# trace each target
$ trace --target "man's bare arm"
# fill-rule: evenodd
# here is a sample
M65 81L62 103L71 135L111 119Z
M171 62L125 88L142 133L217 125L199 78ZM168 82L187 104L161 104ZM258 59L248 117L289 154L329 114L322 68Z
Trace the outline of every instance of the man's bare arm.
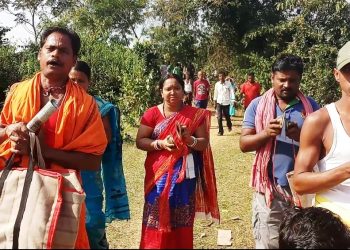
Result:
M275 137L279 134L281 133L281 129L280 122L276 119L274 119L270 121L269 126L257 134L256 133L255 129L247 128L242 128L240 139L240 148L242 152L246 152L258 150L259 149L263 146L271 139Z
M319 159L323 145L324 132L329 124L329 119L325 109L322 109L309 116L305 121L301 131L299 152L296 158L293 182L295 191L300 194L315 193L325 190L337 185L350 177L350 162L331 170L323 172L313 172L313 169Z
M255 129L243 128L241 132L240 141L240 148L242 152L245 152L254 151L260 148L267 143L270 138L269 136L264 130L257 134L256 133Z

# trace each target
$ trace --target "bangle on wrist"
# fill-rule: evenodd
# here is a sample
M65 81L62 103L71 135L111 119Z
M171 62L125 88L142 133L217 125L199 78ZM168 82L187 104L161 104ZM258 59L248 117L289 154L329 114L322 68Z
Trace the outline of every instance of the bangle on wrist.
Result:
M198 139L196 137L192 136L190 137L193 139L193 143L191 144L187 144L188 147L192 147L192 148L196 146L198 142Z
M161 148L159 144L159 140L155 140L153 146L155 150L161 150Z

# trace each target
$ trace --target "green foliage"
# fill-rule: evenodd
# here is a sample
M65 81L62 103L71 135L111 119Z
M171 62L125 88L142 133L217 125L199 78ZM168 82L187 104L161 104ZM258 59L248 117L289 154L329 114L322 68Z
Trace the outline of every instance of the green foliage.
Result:
M349 25L350 19L350 8L349 4L342 0L326 0L294 1L289 0L284 3L277 6L282 9L284 8L287 13L297 10L295 16L285 21L285 26L294 27L288 30L293 33L293 39L287 46L286 52L294 53L301 56L304 60L306 67L303 80L302 88L305 92L313 97L322 105L332 102L339 98L340 94L339 87L333 76L332 71L335 66L337 52L344 43L350 40L350 29Z
M196 60L197 55L196 52L196 45L198 42L198 31L199 23L197 19L198 15L198 6L195 1L186 0L180 1L171 0L169 1L155 1L152 6L152 13L155 20L160 19L162 24L151 28L148 32L151 41L162 56L164 64L166 62L174 64L179 62L185 65Z
M17 73L19 69L19 62L18 57L15 52L15 47L8 45L10 46L0 46L0 101L3 102L5 98L5 91L10 83L13 83L19 81L20 79Z
M104 24L101 28L111 31L111 38L117 41L120 41L128 45L132 37L133 38L139 39L136 30L137 25L143 22L143 11L147 4L147 0L136 0L132 1L126 0L116 0L112 1L108 0L91 0L87 1L88 7L92 15L91 18L94 19L104 19Z
M137 124L139 117L149 105L151 99L152 79L151 75L145 74L145 61L142 59L130 49L116 43L108 43L102 40L96 39L90 34L81 33L83 44L81 55L81 59L86 61L92 67L92 80L93 84L91 92L98 95L107 100L118 105L122 113L122 118L123 122L132 125Z
M165 1L159 0L152 1L142 0L131 1L121 0L112 1L82 0L77 1L67 0L59 1L55 0L13 1L0 0L0 8L11 12L17 16L17 22L31 24L37 39L43 27L58 24L70 27L80 35L83 45L81 58L92 65L94 86L92 92L119 105L124 115L123 119L124 123L134 125L146 108L161 101L156 85L159 79L159 65L166 63L193 63L197 70L202 69L206 70L211 81L216 81L215 70L226 70L239 84L245 81L247 72L254 72L258 81L262 84L264 91L271 87L270 77L271 64L282 53L291 53L301 56L306 64L301 87L304 92L313 97L322 105L336 100L340 94L338 85L335 81L332 73L338 49L350 38L350 15L349 4L344 0L249 0L245 1L235 0L169 0ZM38 49L33 43L26 46L19 52L8 46L4 47L3 35L6 30L0 29L1 60L0 65L2 86L7 86L11 81L28 77L38 70L37 55ZM140 25L147 30L147 40L140 39L138 30ZM26 19L25 10L31 14L32 20Z
M33 43L24 47L22 51L18 52L18 54L20 58L19 70L19 74L21 77L21 79L26 79L31 78L34 74L40 70L40 66L38 62L37 56L39 51L39 46Z
M145 63L145 74L149 76L149 81L152 83L150 89L150 95L151 99L148 101L150 105L155 105L159 104L162 100L160 93L160 91L157 83L160 81L160 70L159 66L161 63L161 56L154 47L152 43L146 42L140 43L140 42L136 44L135 45L133 49L138 56L144 59Z
M16 47L8 45L4 46L0 46L0 101L2 102L5 97L5 93L9 86L24 79L32 77L34 73L39 70L39 65L37 59L37 53L38 49L34 44L27 46L21 51L16 53Z
M9 31L10 31L10 29L5 27L0 27L0 46L2 45L6 45L8 43L8 39L4 38L5 34Z
M247 72L252 71L256 74L257 80L261 82L266 91L270 86L270 69L273 62L281 53L292 53L302 57L306 66L301 88L307 94L313 97L322 105L333 101L339 98L339 88L332 74L338 49L350 39L350 29L348 24L350 20L349 4L342 0L315 0L303 1L293 0L277 1L273 0L267 1L250 0L248 1L202 1L206 4L204 9L206 18L209 25L217 30L208 35L213 40L221 41L221 45L216 44L216 52L213 48L208 58L207 65L219 65L218 58L223 61L224 56L212 56L223 52L231 56L231 66L226 59L226 67L234 76L238 82L242 82Z

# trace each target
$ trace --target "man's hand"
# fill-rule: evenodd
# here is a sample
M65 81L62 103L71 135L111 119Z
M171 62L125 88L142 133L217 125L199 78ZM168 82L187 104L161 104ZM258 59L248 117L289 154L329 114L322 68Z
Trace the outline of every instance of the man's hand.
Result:
M289 123L285 125L287 126L286 134L288 137L295 141L299 141L300 139L300 134L301 130L298 126L297 123L293 122L287 122Z
M18 154L24 155L28 155L30 152L30 148L29 131L26 126L23 122L18 122L20 123L16 123L8 125L5 129L5 134L9 137L11 144L11 152Z
M275 137L281 133L282 127L280 120L276 118L277 119L272 119L269 123L269 124L265 129L266 134L270 137Z

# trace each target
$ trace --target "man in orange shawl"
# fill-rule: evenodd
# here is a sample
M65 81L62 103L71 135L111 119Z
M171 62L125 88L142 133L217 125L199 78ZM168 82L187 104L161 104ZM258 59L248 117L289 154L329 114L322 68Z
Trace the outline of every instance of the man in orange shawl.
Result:
M107 141L99 111L93 97L89 95L78 85L69 80L68 75L71 68L75 64L80 47L80 38L76 33L64 28L54 27L46 30L42 35L38 59L40 63L41 72L36 74L33 78L13 85L7 96L0 118L0 164L0 168L4 167L6 159L10 157L11 153L16 153L15 161L19 166L28 167L29 141L28 131L26 125L50 99L55 99L60 104L58 109L53 113L47 122L43 124L39 133L41 144L42 152L47 168L52 169L65 168L79 170L97 170L100 166L102 155L107 145ZM75 248L90 248L85 228L85 209L83 208L80 218L78 235Z

